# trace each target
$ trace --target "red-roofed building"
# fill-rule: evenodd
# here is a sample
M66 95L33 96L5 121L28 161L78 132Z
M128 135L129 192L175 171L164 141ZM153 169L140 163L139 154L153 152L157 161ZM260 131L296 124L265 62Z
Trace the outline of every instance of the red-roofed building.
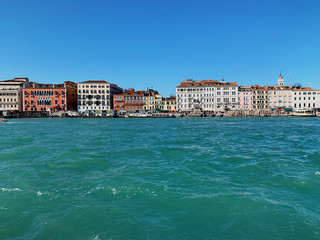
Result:
M127 90L122 93L116 94L115 93L113 97L114 103L114 109L117 110L136 111L140 111L144 110L144 107L146 104L144 100L146 93L145 91L136 91L132 88Z
M309 87L303 87L299 84L293 86L292 90L293 96L293 107L295 110L302 109L311 109L320 108L320 92Z
M183 80L180 85L176 87L177 111L182 112L191 112L197 109L206 112L223 112L229 110L237 110L238 100L238 86L237 82L225 82L222 78L222 81L210 80L195 81L191 80Z
M23 111L40 111L45 112L43 111L53 112L63 110L77 110L77 84L70 81L66 81L62 84L44 84L34 83L30 86L23 89Z

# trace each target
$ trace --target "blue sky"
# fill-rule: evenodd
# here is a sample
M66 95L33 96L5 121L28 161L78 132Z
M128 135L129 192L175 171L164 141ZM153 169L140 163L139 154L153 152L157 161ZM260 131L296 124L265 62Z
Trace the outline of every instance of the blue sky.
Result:
M49 82L58 83L67 80L77 82L96 79L104 79L125 88L133 87L140 90L152 87L164 95L175 94L175 88L183 78L224 80L236 81L241 85L257 84L264 85L274 85L281 70L287 84L297 82L320 90L320 1L294 0L287 1L277 0L212 1L152 0L145 1L103 0L53 0L0 0L0 80L28 76L30 80L45 83Z

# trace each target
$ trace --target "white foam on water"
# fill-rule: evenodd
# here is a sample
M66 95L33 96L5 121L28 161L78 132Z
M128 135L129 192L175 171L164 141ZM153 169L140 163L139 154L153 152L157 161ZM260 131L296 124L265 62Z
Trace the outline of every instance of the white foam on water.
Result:
M13 189L7 188L1 188L1 191L4 192L18 191L23 191L21 189L17 188L11 188Z
M113 196L114 195L116 195L118 193L116 189L115 188L111 188Z
M39 191L37 192L37 196L41 196L43 193Z
M320 171L316 171L315 174L316 175L320 175Z

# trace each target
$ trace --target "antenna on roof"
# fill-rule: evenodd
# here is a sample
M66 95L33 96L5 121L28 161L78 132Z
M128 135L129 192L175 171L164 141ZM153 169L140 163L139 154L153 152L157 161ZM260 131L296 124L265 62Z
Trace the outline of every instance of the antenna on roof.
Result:
M289 84L290 88L291 86L291 69L290 71Z
M223 77L221 81L224 82L224 78Z

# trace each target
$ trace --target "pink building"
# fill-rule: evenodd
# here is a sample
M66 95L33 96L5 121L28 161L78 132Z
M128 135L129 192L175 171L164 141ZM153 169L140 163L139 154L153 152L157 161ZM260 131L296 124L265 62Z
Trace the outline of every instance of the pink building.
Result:
M249 111L253 110L253 91L251 86L239 86L238 91L238 110L243 111Z

